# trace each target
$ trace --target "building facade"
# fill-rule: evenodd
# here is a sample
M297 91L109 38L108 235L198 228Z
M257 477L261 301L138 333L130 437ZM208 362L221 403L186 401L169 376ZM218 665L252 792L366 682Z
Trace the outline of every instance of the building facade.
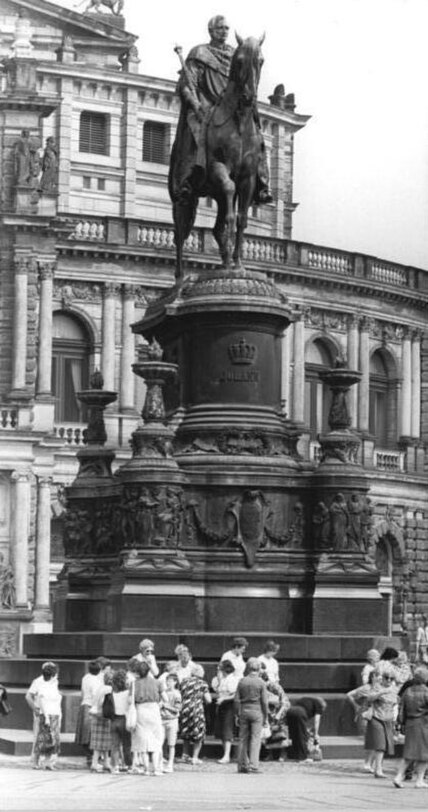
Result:
M49 628L51 592L63 563L62 537L65 488L77 472L76 451L84 444L85 412L75 394L88 387L90 374L100 368L106 389L117 391L117 400L105 411L109 444L116 451L116 466L130 457L129 438L139 422L145 386L131 371L140 346L129 326L143 317L147 305L173 285L175 259L171 210L167 189L168 161L180 107L173 81L143 75L134 36L125 30L123 18L107 13L80 14L41 0L4 0L0 13L0 54L3 65L0 98L0 334L0 548L1 558L0 656L16 654L23 630ZM428 345L427 340L428 272L367 256L292 240L294 137L309 119L295 112L293 97L278 88L259 108L270 169L274 203L252 209L244 247L246 267L265 271L284 290L293 309L294 320L283 336L282 408L300 428L299 453L310 471L318 464L318 436L326 427L330 395L318 374L332 366L338 354L347 355L349 368L362 370L361 382L350 393L351 424L361 437L361 459L370 481L381 592L388 607L390 632L411 632L421 612L428 610L428 473L425 447L428 437ZM204 199L185 249L186 270L216 267L220 262L211 231L215 215L211 199Z

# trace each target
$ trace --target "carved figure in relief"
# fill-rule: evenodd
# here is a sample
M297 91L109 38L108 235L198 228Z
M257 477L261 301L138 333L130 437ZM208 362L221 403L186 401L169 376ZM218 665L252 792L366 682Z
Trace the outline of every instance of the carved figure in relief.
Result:
M312 522L314 526L314 536L315 546L325 548L330 546L330 514L328 509L324 502L320 501L315 507L312 518Z
M58 151L53 136L46 139L46 144L42 159L41 166L42 174L40 182L40 188L41 192L53 192L57 191L58 179Z
M259 490L249 490L245 491L241 499L237 500L230 505L228 510L234 517L236 522L235 535L235 542L242 547L244 552L246 564L251 569L254 565L257 552L265 543L265 526L267 503L263 493Z
M335 551L347 551L347 542L349 522L349 510L345 498L342 493L338 493L334 498L330 506L329 515L330 513L330 538L332 546Z
M0 631L0 657L10 657L14 656L16 652L17 634L17 630L10 626L5 626Z
M365 505L364 504L364 498L356 492L353 492L348 502L349 518L349 525L348 534L349 546L360 550L362 546L362 517Z
M16 605L16 596L14 574L11 566L4 564L4 557L2 553L0 553L0 608L7 609L14 609Z
M84 14L88 13L92 8L98 13L102 13L101 6L105 6L107 8L116 16L120 15L123 9L124 5L124 0L90 0L89 4L84 11ZM80 7L87 0L82 0L82 2L75 5L74 8Z

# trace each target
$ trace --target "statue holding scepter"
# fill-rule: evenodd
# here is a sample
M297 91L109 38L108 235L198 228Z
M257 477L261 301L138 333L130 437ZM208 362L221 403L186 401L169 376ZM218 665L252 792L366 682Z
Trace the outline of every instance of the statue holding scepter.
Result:
M210 42L193 48L184 62L180 47L176 47L182 67L178 88L182 106L170 162L169 189L173 207L177 252L177 272L181 276L182 246L194 223L199 198L208 195L214 198L222 212L213 231L225 266L232 264L231 252L232 228L226 235L225 220L234 219L233 205L229 191L225 202L227 179L223 168L230 165L229 155L224 163L213 160L212 131L217 130L213 139L224 139L235 154L231 157L234 175L237 171L248 183L249 167L239 169L236 165L238 146L236 136L243 137L250 148L253 179L247 192L248 203L243 208L245 225L248 205L272 202L268 186L268 173L265 148L258 116L256 95L262 61L260 54L261 40L250 38L244 42L238 37L238 43L247 74L251 63L254 74L250 79L238 74L238 65L233 48L226 43L229 27L224 17L219 15L209 21ZM235 260L239 259L240 247L235 252ZM220 128L221 123L226 126L226 132ZM223 212L226 204L228 218ZM237 123L233 129L233 118Z

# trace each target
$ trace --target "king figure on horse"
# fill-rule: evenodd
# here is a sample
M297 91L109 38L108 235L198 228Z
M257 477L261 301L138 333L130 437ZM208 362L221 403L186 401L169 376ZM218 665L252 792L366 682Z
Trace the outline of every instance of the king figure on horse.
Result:
M208 24L210 43L193 47L184 63L181 56L181 49L176 48L182 64L178 90L181 100L181 111L171 157L169 177L169 191L172 202L177 250L178 276L181 276L182 246L194 223L199 198L209 195L217 201L218 216L214 232L225 266L230 265L230 257L225 255L225 224L231 213L224 196L231 197L223 171L219 171L219 164L226 167L234 186L233 195L233 208L238 198L239 184L243 178L243 167L237 166L236 155L226 155L224 149L216 146L215 137L223 138L221 124L228 125L227 139L247 138L247 147L258 154L252 156L254 182L251 186L251 196L246 194L246 207L272 202L268 184L269 176L265 149L257 108L257 87L262 61L260 53L261 41L253 39L243 41L237 37L239 47L236 51L226 42L229 28L224 16L215 16ZM241 62L246 60L245 76L235 68L233 79L231 70L238 50ZM253 48L242 48L251 41ZM214 154L211 148L214 139ZM235 251L234 262L238 259Z

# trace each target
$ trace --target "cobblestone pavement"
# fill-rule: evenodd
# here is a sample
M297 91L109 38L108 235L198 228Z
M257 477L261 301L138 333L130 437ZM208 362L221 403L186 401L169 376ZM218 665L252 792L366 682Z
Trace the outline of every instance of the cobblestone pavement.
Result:
M428 810L428 789L415 790L413 782L400 791L394 788L392 781L396 764L391 760L386 763L386 780L376 780L363 770L359 761L329 761L311 764L279 763L264 763L262 774L242 775L237 773L235 764L224 766L208 760L200 766L178 764L174 773L156 777L89 773L81 759L63 759L57 772L33 771L25 758L0 756L0 772L1 780L0 811L5 812L85 812L253 812L295 812L330 811L370 812L374 810Z

